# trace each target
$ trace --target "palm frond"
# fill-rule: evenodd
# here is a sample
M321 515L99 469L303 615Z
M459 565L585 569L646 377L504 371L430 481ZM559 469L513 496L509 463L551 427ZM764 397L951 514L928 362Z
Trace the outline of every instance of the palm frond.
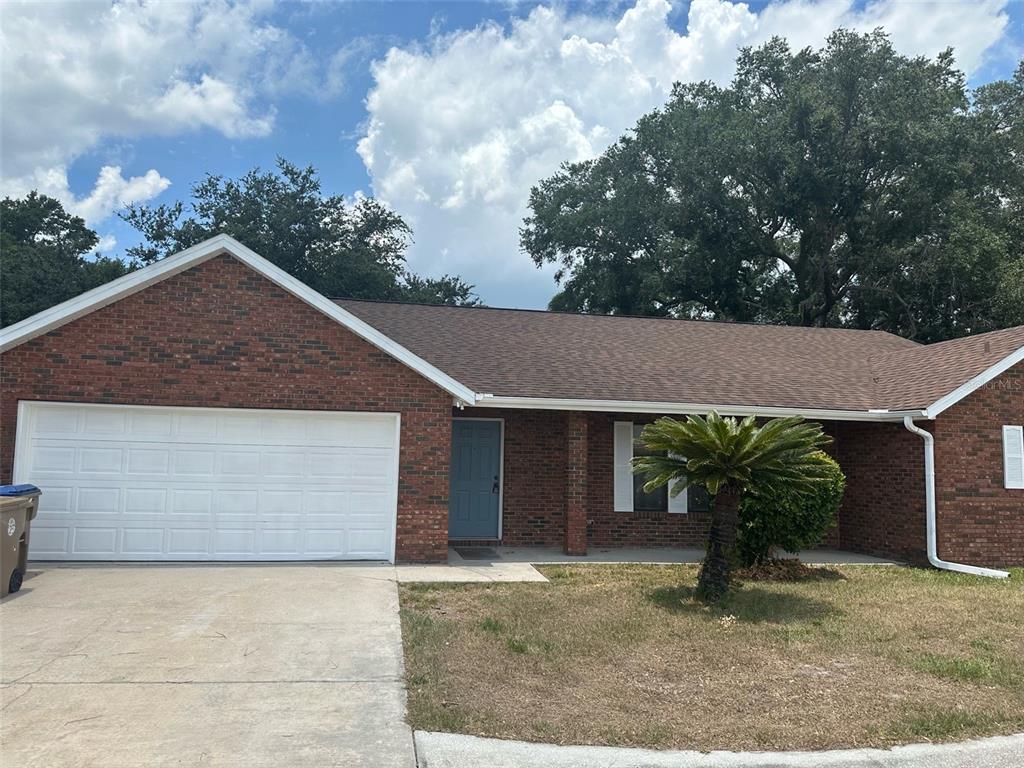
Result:
M809 490L825 478L820 463L811 458L830 441L819 424L803 421L799 416L774 419L758 426L753 416L739 420L712 412L705 417L690 415L683 422L667 416L645 426L639 439L652 451L664 454L638 457L633 461L633 470L646 476L645 490L649 492L675 480L674 493L690 485L704 485L713 496L727 485L752 493L768 493L772 487L785 486L798 491Z

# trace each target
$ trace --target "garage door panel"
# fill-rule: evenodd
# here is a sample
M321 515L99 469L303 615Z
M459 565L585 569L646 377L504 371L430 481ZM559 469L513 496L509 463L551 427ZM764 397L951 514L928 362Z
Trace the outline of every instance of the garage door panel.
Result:
M170 474L171 460L171 451L164 448L143 448L130 448L127 452L127 462L126 473L130 475L155 475L161 477L166 477Z
M70 528L65 526L57 526L53 525L49 527L37 526L34 523L31 532L31 553L35 557L51 555L56 556L69 554Z
M208 450L198 450L178 449L173 452L172 471L176 476L213 476L216 472L216 452Z
M133 438L146 439L165 439L172 434L174 426L174 414L170 412L156 412L134 409L128 413L128 435Z
M110 408L112 409L92 409L82 412L81 425L81 432L90 435L124 436L127 430L127 411L120 409Z
M40 497L38 515L54 516L71 515L73 508L74 489L69 487L48 486L46 494Z
M126 488L124 514L131 517L153 515L163 517L167 514L168 500L168 493L166 488Z
M72 529L72 541L71 554L111 557L117 554L118 529L114 527L107 527L92 526L88 527L76 527Z
M389 559L392 555L397 484L397 419L394 415L294 412L233 412L229 410L51 404L23 404L27 427L19 431L17 469L19 482L33 482L44 489L39 515L33 527L32 556L47 559L283 560L313 558Z
M348 531L349 547L349 551L355 555L365 555L379 550L385 543L387 532L378 528L353 528Z
M122 542L121 551L126 555L136 555L141 556L160 555L164 554L164 529L140 528L123 528L122 533Z
M224 557L235 556L246 556L255 550L256 535L254 530L246 529L234 530L217 528L214 534L214 553L218 556Z
M88 487L79 489L77 504L73 514L89 516L101 515L105 516L116 515L121 512L121 489L116 487Z
M36 473L57 474L70 474L75 472L77 449L70 447L64 447L40 445L31 454L32 465L30 469Z
M170 528L168 532L168 540L167 553L185 558L203 559L210 554L210 543L212 531L208 528Z

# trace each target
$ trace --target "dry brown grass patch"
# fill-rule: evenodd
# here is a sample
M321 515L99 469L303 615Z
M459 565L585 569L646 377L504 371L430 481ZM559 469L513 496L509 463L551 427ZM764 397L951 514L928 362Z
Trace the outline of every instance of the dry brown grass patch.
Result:
M952 574L890 567L855 566L831 569L828 579L745 581L721 608L710 608L694 599L695 566L591 566L543 567L551 584L403 585L401 591L410 719L414 728L558 743L607 744L700 749L819 749L955 739L1024 730L1024 570L1003 583Z

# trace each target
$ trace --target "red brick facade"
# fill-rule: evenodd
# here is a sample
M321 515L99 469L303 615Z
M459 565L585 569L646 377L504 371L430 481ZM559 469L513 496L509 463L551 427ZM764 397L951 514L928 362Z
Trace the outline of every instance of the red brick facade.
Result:
M1024 423L1024 379L1019 366L940 416L934 425L922 420L923 427L937 429L938 507L939 552L944 558L987 565L1011 565L1024 563L1024 492L1003 489L1001 425ZM827 533L821 545L919 563L926 563L923 456L922 440L898 423L828 422L823 426L834 439L830 450L847 474L847 491L840 511L838 527ZM583 415L570 412L490 409L467 409L463 414L505 419L503 544L515 546L564 546L566 532L565 517L571 485L568 481L570 421ZM613 425L616 420L643 422L656 417L631 414L586 413L588 443L586 483L587 542L590 547L645 546L699 547L704 545L710 520L707 513L691 511L687 514L614 512L613 502Z
M693 512L686 514L615 512L613 502L613 423L617 420L647 421L654 417L598 413L472 408L455 415L502 418L505 424L502 544L514 546L563 547L565 543L565 514L570 491L566 484L570 420L580 419L586 423L587 445L585 485L587 543L593 547L639 546L703 546L710 518L706 513Z
M945 559L983 565L1024 566L1024 489L1005 489L1003 459L1002 425L1024 425L1024 364L1018 364L943 413L934 422L935 445L938 546L939 555Z
M569 412L566 418L567 425L566 446L564 550L567 554L576 555L587 554L588 470L588 419L586 414L578 412Z
M0 481L11 480L18 400L39 400L193 406L399 412L402 420L396 557L402 561L444 561L447 553L448 481L452 412L450 395L229 256L220 256L8 351L0 361ZM560 547L576 553L590 547L643 546L703 546L710 515L692 510L687 514L614 512L613 503L613 425L616 420L644 422L655 416L549 411L469 408L454 415L504 419L503 544ZM1024 565L1024 491L1003 488L1001 426L1024 423L1024 365L1018 365L939 416L935 423L920 422L936 434L939 555L947 559L987 565ZM898 424L844 422L825 425L836 440L832 450L848 477L838 530L830 533L824 544L921 563L925 550L923 442Z
M1004 488L1002 425L1024 425L1024 365L1017 365L938 416L934 422L918 421L919 425L935 434L935 448L938 555L946 560L986 566L1024 565L1024 491ZM836 424L839 461L847 475L847 489L840 515L839 541L841 548L921 563L926 562L923 441L899 424Z
M907 431L901 423L842 422L830 425L836 438L834 455L846 475L846 490L839 514L838 547L856 552L920 563L925 561L925 528L923 450L921 438Z
M18 400L37 400L166 405L398 412L402 415L396 557L403 561L443 561L447 555L448 466L450 458L451 396L417 374L229 256L220 256L12 349L0 358L0 474L6 483L11 478Z

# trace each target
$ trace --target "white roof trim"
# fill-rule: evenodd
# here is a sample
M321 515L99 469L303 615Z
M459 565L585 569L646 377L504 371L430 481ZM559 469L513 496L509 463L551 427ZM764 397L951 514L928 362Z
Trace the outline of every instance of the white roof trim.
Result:
M922 410L898 411L879 410L859 411L768 406L720 405L701 403L682 403L647 401L593 400L501 396L485 394L479 396L476 405L482 407L591 411L629 413L705 414L715 411L722 415L776 417L797 416L818 420L855 421L902 421L905 414L919 418L925 415Z
M1003 373L1016 364L1024 361L1024 345L995 364L953 391L931 404L925 411L927 418L934 419L938 415Z
M462 401L472 404L476 398L475 392L429 363L229 236L221 234L48 309L0 331L0 353L87 314L224 253L228 253L307 304L321 312Z

